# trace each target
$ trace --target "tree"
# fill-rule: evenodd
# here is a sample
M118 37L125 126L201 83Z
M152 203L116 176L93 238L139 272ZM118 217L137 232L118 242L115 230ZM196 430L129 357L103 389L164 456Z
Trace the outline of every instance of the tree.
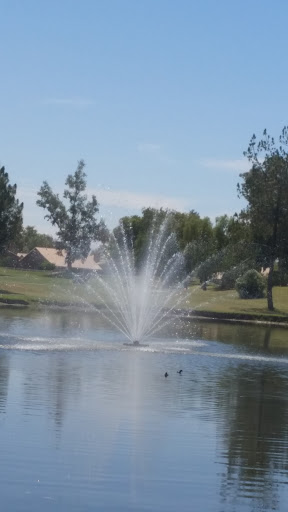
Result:
M17 244L18 252L22 252L26 253L30 251L35 247L46 247L50 248L55 247L55 243L51 235L43 234L39 233L33 226L26 226L22 231L19 240Z
M239 215L235 213L234 215L230 217L226 214L218 217L216 217L216 221L213 230L215 241L215 249L219 251L223 249L232 245L237 245L245 241L246 245L250 243L250 226L245 218L240 214Z
M196 211L192 210L188 213L181 213L173 210L170 214L170 226L171 232L175 232L180 249L183 250L190 243L196 241L204 241L208 242L208 240L213 238L213 230L211 222L209 218L205 216L202 220L200 216Z
M202 239L198 240L195 240L187 244L184 250L184 254L186 269L187 273L192 273L190 272L195 271L201 281L206 280L211 276L209 273L212 268L211 274L216 271L212 265L210 259L213 253L213 245L210 239ZM201 267L201 270L199 274L199 267Z
M254 269L251 269L246 272L240 277L236 281L236 290L238 293L240 298L245 299L264 298L265 294L266 285L264 277Z
M23 216L22 218L23 205L16 197L17 187L16 183L13 185L9 184L9 177L4 166L0 168L0 251L11 244L18 236L22 228Z
M122 248L125 238L126 245L133 250L135 261L135 267L139 269L148 248L150 237L152 232L156 235L159 231L165 220L168 221L168 217L172 214L168 210L149 208L142 208L142 216L135 215L131 216L126 216L120 219L119 225L114 228L110 242L109 253L116 257L115 246L115 242ZM167 221L166 225L167 235L171 231Z
M242 213L250 224L252 242L256 243L258 262L264 267L269 269L267 284L267 301L269 310L274 310L272 290L273 286L273 274L276 259L283 260L287 259L288 245L288 156L286 148L288 144L288 127L284 127L279 138L279 144L264 130L262 139L257 143L256 136L252 136L247 150L244 154L252 165L250 171L239 175L243 180L242 184L238 186L238 192L248 201L248 206Z
M66 249L66 262L69 270L73 262L77 259L85 260L89 254L92 242L98 240L103 241L107 240L108 236L107 229L103 221L97 222L95 215L99 212L98 202L94 194L91 201L87 201L87 196L83 194L86 188L86 175L83 170L85 165L83 160L80 160L74 174L67 177L65 184L68 188L65 189L63 196L67 201L67 207L60 199L58 195L54 193L45 180L38 193L40 199L37 200L37 205L49 211L45 217L54 225L58 227L57 235L60 249Z
M110 240L110 251L114 252L114 242L117 241L118 245L123 246L124 239L125 237L126 242L131 249L133 247L136 260L138 259L139 254L139 248L141 251L142 245L142 218L137 215L129 216L122 217L119 221L119 225L114 228L112 236Z

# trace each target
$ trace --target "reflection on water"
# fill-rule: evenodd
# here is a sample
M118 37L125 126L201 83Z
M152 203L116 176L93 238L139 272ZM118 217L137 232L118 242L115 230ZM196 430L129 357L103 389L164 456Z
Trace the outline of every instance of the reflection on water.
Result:
M251 379L251 373L247 368L239 366L229 377L231 387L226 400L222 404L225 421L225 436L220 456L227 467L223 481L223 497L229 501L229 495L243 497L251 497L258 502L260 510L278 510L278 492L279 482L287 483L287 421L288 417L287 404L287 380L281 376L275 368L256 369ZM233 403L233 408L229 405Z
M7 356L5 352L0 353L0 414L4 412L5 412L5 408L6 404L8 388L9 374L9 365L7 360Z
M41 510L65 511L176 511L204 510L213 512L286 511L288 466L288 353L285 345L288 333L285 329L209 322L178 324L142 349L124 348L122 336L106 327L100 318L73 312L27 313L12 312L2 312L0 332L0 446L2 463L0 467L0 491L3 510L36 511ZM176 374L181 367L184 374ZM170 377L163 378L166 370Z

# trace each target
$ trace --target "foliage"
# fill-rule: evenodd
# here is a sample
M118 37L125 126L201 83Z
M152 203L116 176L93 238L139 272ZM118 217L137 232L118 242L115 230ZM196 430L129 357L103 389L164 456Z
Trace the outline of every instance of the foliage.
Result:
M40 199L37 200L37 205L49 211L45 217L54 225L57 226L58 248L66 249L66 262L69 269L71 268L73 262L77 259L85 260L89 254L92 242L97 240L106 241L108 237L107 229L103 221L97 222L95 215L99 212L98 202L94 194L89 202L84 192L86 188L86 175L83 170L85 165L82 159L78 164L76 171L73 175L68 175L65 184L69 187L64 190L63 198L67 200L68 206L61 201L58 195L54 192L45 180L38 193Z
M264 129L263 138L257 143L255 134L252 138L245 154L252 166L250 171L240 175L244 182L237 187L239 192L247 201L249 206L241 213L250 225L252 241L258 245L257 257L259 265L270 269L267 284L267 301L269 311L274 309L272 292L273 284L273 273L276 258L283 259L287 258L288 248L288 211L287 207L288 201L288 154L286 149L288 144L288 127L284 127L279 138L279 145Z
M245 219L235 214L232 218L225 215L216 218L216 222L212 232L208 231L201 234L200 238L194 240L186 245L184 251L187 273L196 270L200 281L210 279L214 273L225 272L248 258L251 258L253 253L250 242L250 228Z
M183 213L172 211L169 216L170 224L170 231L176 234L177 239L180 249L184 250L188 243L199 241L207 241L213 239L213 230L211 220L207 217L201 218L199 214L193 210L188 213Z
M236 279L255 263L254 248L251 244L246 244L244 240L234 244L230 243L221 250L214 252L207 258L199 258L200 262L194 269L201 282L208 280L215 281L215 274L224 273L220 281L220 287L223 289L230 289L234 288L235 282ZM192 250L189 243L184 252ZM215 246L210 246L212 251ZM219 284L219 279L217 279L217 284Z
M207 271L209 275L208 266L210 269L212 261L210 257L213 251L213 245L210 240L204 240L194 241L189 243L185 248L184 253L186 268L187 273L189 273L196 269L201 265L207 267ZM206 270L204 272L206 275ZM214 265L213 270L214 272Z
M219 251L220 250L224 249L228 246L234 246L241 242L250 243L250 227L245 218L240 215L235 214L232 216L224 215L216 218L216 222L213 230L215 243L215 249Z
M55 264L52 263L47 261L43 261L40 265L40 270L45 270L49 271L48 270L52 271L56 269Z
M199 247L193 247L190 252L187 249L186 258L187 269L192 269L195 265L195 256L189 262L189 255L196 252L199 253L196 259L198 264L199 260L211 254L211 247L213 244L213 229L211 221L208 217L201 219L198 213L193 210L188 213L183 213L166 209L144 208L141 216L136 215L120 219L119 225L113 230L113 237L120 243L123 235L131 241L135 257L136 265L139 265L147 247L151 232L157 233L165 220L165 228L167 237L173 233L175 234L177 243L180 250L184 250L188 244L193 243L197 241ZM113 249L113 240L110 247Z
M216 219L216 223L214 227L208 217L201 218L199 214L193 210L187 213L166 210L162 209L144 208L141 216L136 215L124 217L120 220L119 224L114 230L109 245L110 253L115 254L115 239L121 246L123 238L129 241L134 252L136 267L140 266L143 257L149 240L151 231L157 232L165 219L165 227L167 235L175 234L177 245L183 252L187 274L197 272L199 279L204 280L210 278L213 273L226 270L238 264L243 259L247 258L246 251L244 244L250 244L250 227L245 217L236 214L232 217L225 215Z
M46 247L51 248L55 247L55 243L52 236L44 234L38 233L36 229L32 226L26 226L22 231L17 244L18 253L19 252L27 253L36 247Z
M222 215L224 216L216 217L216 221L214 229L215 247L218 250L220 250L227 246L229 242L228 228L229 226L229 219L228 215Z
M3 254L0 253L0 266L3 267L12 267L15 265L11 264L11 260L7 255Z
M248 266L246 262L241 262L240 264L234 267L229 269L223 273L220 283L220 289L223 290L235 289L236 280L244 274L247 270Z
M266 287L265 278L259 273L256 270L252 269L247 271L244 275L236 280L236 289L241 299L250 299L263 298L265 295L265 291Z
M115 258L117 254L116 247L116 242L121 248L125 240L128 247L133 251L136 269L140 267L142 261L146 254L146 252L149 248L149 243L152 232L154 234L153 239L158 234L164 222L169 216L169 211L161 208L159 210L152 208L143 208L141 217L137 215L127 216L120 219L119 224L113 231L111 238L110 236L109 248L110 254ZM167 221L165 227L167 235L169 234L169 229Z
M22 216L23 206L16 197L17 188L16 184L12 185L9 182L9 177L3 166L0 170L0 251L9 246L17 239L22 228L22 224L23 220Z
M273 275L273 286L287 286L288 284L288 272L281 269L277 270L274 270Z
M123 261L123 254L129 253L130 264L138 272L143 268L142 264L153 261L157 254L157 274L158 276L165 271L167 276L167 268L171 266L174 270L170 275L169 280L169 284L183 280L186 274L184 266L183 254L179 254L179 247L175 233L171 232L170 214L163 210L155 210L151 208L147 208L142 210L142 217L138 216L127 217L121 218L119 224L113 231L110 241L108 251L115 262L118 258ZM177 254L177 270L172 264Z
M203 259L203 261L200 260L199 264L195 269L194 271L198 278L199 278L200 282L203 282L211 279L212 277L219 269L221 258L221 253L215 253L206 259Z

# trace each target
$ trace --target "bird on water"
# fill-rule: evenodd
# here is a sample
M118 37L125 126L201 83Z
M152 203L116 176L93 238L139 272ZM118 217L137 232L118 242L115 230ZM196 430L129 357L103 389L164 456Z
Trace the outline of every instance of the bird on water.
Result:
M181 368L179 371L176 372L181 375L183 370Z
M168 373L166 371L164 375L165 377L166 379L168 377Z

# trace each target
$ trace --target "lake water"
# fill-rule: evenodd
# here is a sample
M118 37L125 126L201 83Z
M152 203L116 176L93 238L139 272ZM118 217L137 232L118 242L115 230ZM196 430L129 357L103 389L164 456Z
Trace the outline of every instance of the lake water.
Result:
M209 512L288 511L288 330L244 325L209 322L194 322L172 325L168 330L149 342L149 347L135 349L123 346L123 337L109 328L97 316L72 312L37 312L2 310L0 316L0 484L1 510L7 512L86 511L181 512L202 511Z

